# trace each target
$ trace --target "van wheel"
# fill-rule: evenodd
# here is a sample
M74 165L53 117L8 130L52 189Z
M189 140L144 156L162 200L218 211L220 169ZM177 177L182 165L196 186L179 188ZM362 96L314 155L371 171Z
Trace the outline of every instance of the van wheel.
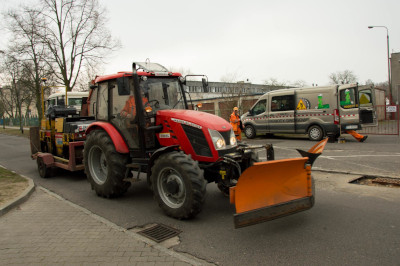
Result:
M324 134L322 128L316 125L309 127L308 133L309 139L313 141L320 141L323 137Z
M256 132L254 127L251 125L246 125L244 131L245 135L248 139L252 139L256 136Z

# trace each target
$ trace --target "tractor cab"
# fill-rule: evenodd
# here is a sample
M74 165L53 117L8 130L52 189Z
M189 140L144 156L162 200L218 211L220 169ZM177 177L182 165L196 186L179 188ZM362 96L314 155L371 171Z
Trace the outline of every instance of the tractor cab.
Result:
M96 116L98 121L108 121L120 132L125 140L130 151L143 154L148 149L155 149L157 145L154 135L156 114L158 110L175 109L186 109L187 105L181 80L182 76L178 73L172 73L162 66L155 63L134 63L136 72L134 78L132 72L122 72L112 75L97 77L95 81L96 86L93 89L90 99L89 114Z

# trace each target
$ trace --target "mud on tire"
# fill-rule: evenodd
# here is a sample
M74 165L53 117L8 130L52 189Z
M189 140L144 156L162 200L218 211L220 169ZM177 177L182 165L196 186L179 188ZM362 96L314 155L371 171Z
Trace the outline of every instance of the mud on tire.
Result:
M117 152L111 139L105 131L101 130L93 130L87 137L84 150L84 158L85 172L93 190L94 190L98 196L109 198L120 196L126 192L130 185L130 183L123 180L125 176L126 165L129 158L128 155L124 155Z
M207 183L203 176L203 170L200 169L197 162L192 160L190 156L183 153L183 152L174 151L162 155L156 160L154 165L151 170L152 172L151 179L155 198L159 205L168 216L179 219L187 219L195 217L199 213L201 212L205 199Z

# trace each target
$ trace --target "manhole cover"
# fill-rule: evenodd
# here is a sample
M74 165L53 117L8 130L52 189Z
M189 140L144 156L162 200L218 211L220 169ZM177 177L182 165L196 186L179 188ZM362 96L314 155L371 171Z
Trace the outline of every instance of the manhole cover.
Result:
M400 188L400 177L399 179L395 178L387 178L381 177L367 176L363 176L356 179L350 181L349 183L363 185L377 186L396 187Z
M180 235L181 231L162 224L158 224L151 227L137 232L138 233L150 239L159 243L175 236Z

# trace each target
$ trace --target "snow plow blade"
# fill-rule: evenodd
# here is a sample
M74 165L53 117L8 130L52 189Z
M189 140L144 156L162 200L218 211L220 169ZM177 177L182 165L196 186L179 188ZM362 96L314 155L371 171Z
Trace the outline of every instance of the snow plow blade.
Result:
M230 187L230 202L236 206L236 213L234 216L234 222L235 228L239 228L275 219L309 209L313 206L314 202L313 187L311 175L311 166L306 164L309 157L279 160L256 163L244 171L240 177L235 187Z

